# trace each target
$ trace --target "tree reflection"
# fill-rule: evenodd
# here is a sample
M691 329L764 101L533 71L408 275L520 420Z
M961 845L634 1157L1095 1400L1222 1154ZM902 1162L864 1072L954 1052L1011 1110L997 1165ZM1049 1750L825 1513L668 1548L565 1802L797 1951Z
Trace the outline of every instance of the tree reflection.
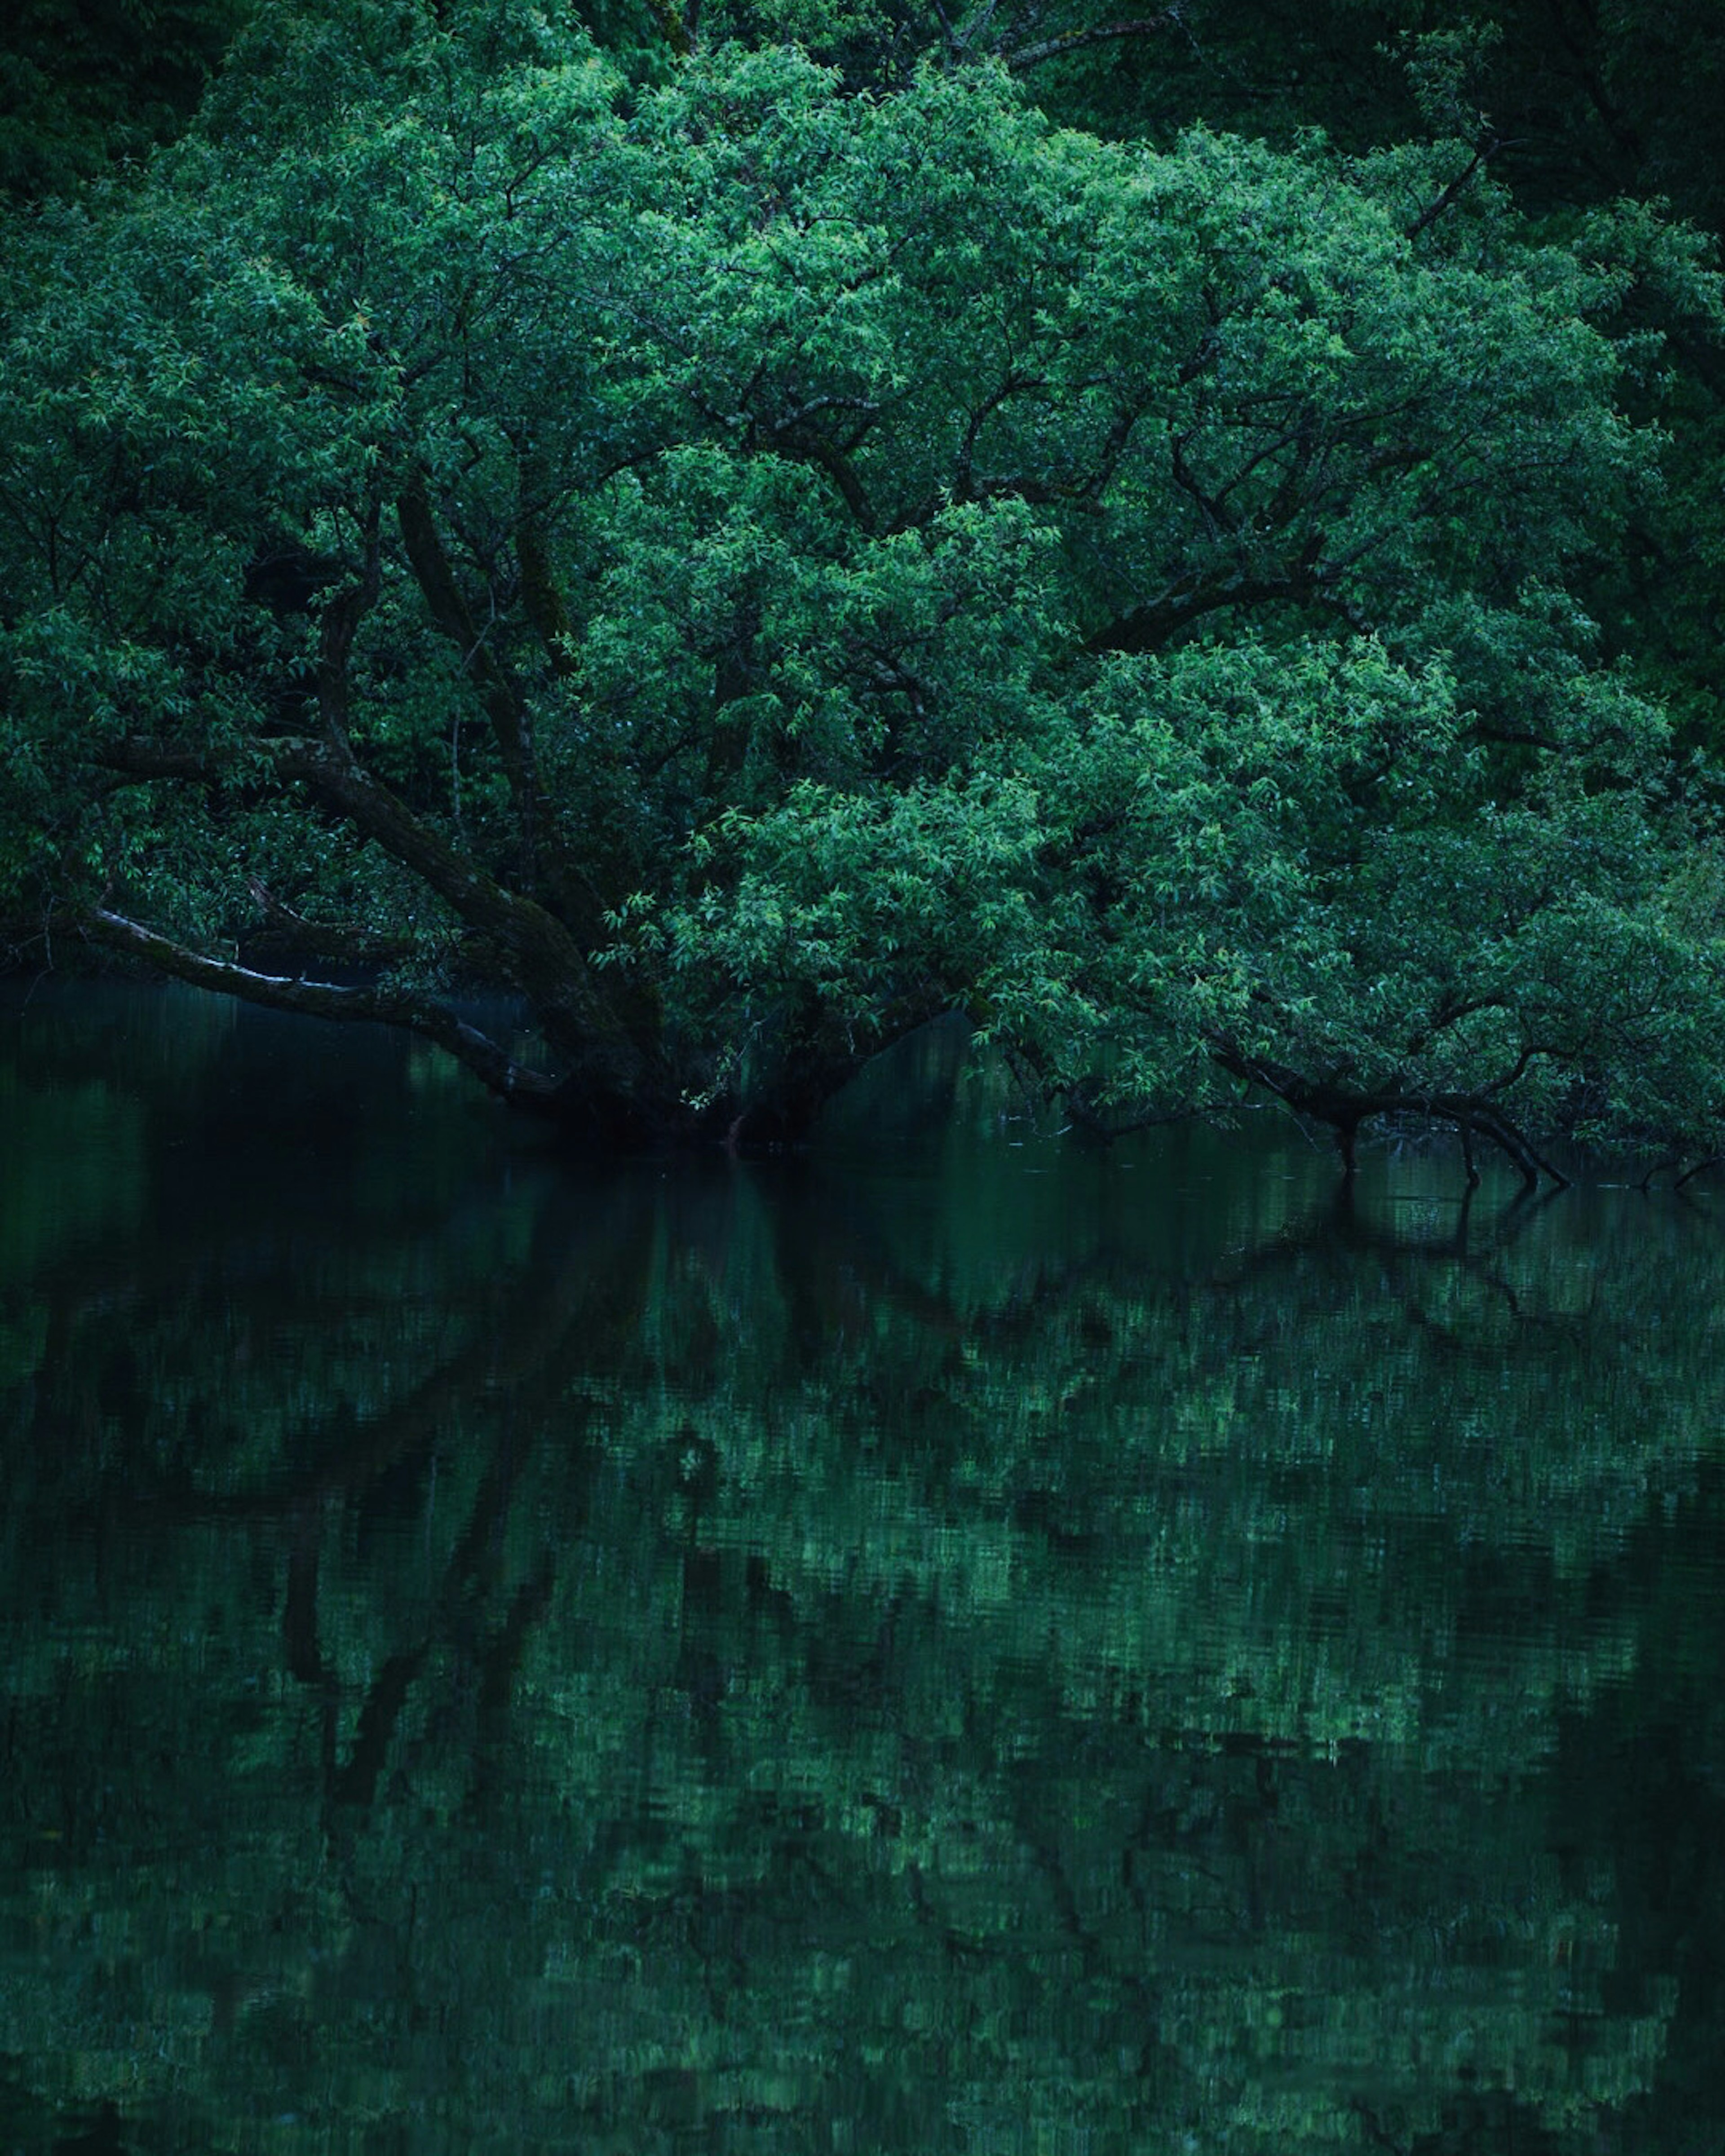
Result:
M14 2143L42 2148L112 2103L127 2146L1027 2148L1050 2140L1260 2151L1633 2147L1717 2109L1717 1863L1701 1845L1725 1759L1715 1711L1724 1265L1703 1213L1600 1193L1536 1208L1384 1158L1348 1203L1286 1152L1177 1146L1050 1176L959 1118L942 1150L886 1174L769 1166L597 1175L520 1154L449 1174L429 1206L424 1136L365 1147L367 1204L325 1193L327 1233L235 1210L188 1224L157 1156L134 1231L73 1250L48 1237L10 1332L26 1363L8 1395L6 1915L13 1948L0 2002Z

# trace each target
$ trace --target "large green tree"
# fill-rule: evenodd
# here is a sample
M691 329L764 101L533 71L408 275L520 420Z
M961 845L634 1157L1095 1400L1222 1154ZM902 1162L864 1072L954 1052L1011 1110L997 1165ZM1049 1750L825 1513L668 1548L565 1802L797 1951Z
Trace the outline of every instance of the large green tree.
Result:
M788 49L698 54L631 91L583 38L506 8L339 3L265 16L141 194L40 220L6 291L3 870L13 913L263 1003L403 1025L446 1046L498 1091L611 1139L796 1135L874 1049L942 1010L962 1009L1086 1122L1221 1106L1256 1086L1352 1134L1370 1116L1417 1112L1498 1142L1532 1175L1543 1132L1619 1136L1705 1158L1725 1104L1725 1016L1709 774L1676 765L1663 714L1607 665L1583 600L1656 472L1657 438L1630 410L1659 352L1624 303L1655 270L1705 314L1717 297L1687 245L1643 214L1594 213L1553 244L1445 141L1348 155L1191 131L1163 151L1053 129L997 66L929 70L865 96ZM534 1037L480 1029L454 998L477 983L522 998Z

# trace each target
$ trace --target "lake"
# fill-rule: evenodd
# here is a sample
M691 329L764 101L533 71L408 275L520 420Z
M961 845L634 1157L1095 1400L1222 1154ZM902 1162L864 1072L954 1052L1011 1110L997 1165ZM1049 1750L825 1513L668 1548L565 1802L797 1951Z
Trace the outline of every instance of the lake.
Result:
M1725 2146L1725 1194L1647 1196L1602 1182L1532 1201L1491 1173L1471 1202L1445 1147L1374 1147L1350 1199L1328 1151L1265 1116L1095 1149L1027 1119L998 1071L963 1070L949 1035L911 1044L804 1159L590 1164L506 1121L434 1053L168 992L44 986L0 1004L0 2152L728 2152L1597 2156Z

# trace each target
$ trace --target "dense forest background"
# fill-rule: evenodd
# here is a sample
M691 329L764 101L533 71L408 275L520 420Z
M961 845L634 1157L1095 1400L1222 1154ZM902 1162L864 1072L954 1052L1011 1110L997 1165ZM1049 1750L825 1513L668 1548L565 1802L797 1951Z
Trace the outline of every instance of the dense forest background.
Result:
M960 1009L1034 1091L1098 1131L1274 1095L1341 1137L1386 1116L1439 1121L1540 1175L1553 1140L1620 1142L1684 1174L1725 1142L1718 625L1725 34L1711 9L1539 0L1471 14L1389 0L1187 0L1143 16L1089 3L525 7L512 0L115 5L14 10L0 74L0 182L6 189L0 480L0 906L14 964L65 965L98 952L280 1007L398 1024L449 1050L500 1094L610 1142L797 1138L870 1055L940 1013ZM473 991L506 991L521 1024L477 1022Z

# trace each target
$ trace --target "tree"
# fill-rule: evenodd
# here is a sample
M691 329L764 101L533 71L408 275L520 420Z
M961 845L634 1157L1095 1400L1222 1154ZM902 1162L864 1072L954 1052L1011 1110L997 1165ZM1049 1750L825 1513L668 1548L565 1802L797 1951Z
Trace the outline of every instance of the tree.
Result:
M500 1093L610 1140L795 1137L875 1049L957 1007L1086 1122L1222 1106L1257 1086L1351 1134L1370 1115L1434 1115L1504 1147L1531 1176L1541 1131L1623 1136L1707 1156L1725 1097L1716 843L1705 788L1675 768L1662 714L1604 667L1576 594L1653 470L1655 443L1619 408L1625 354L1605 332L1635 269L1609 219L1566 248L1530 237L1486 172L1464 190L1442 146L1351 157L1192 132L1163 152L1054 131L995 69L962 69L861 98L793 52L721 51L631 93L586 43L496 6L444 10L332 3L258 24L182 143L136 198L46 218L13 277L0 435L7 445L6 876L12 906L187 979L287 1009L400 1024L443 1045ZM537 1041L480 1030L453 998L478 983L522 998Z
M91 0L70 7L62 0L14 0L0 36L0 198L30 202L71 187L118 161L143 157L154 142L181 131L244 17L246 0Z

